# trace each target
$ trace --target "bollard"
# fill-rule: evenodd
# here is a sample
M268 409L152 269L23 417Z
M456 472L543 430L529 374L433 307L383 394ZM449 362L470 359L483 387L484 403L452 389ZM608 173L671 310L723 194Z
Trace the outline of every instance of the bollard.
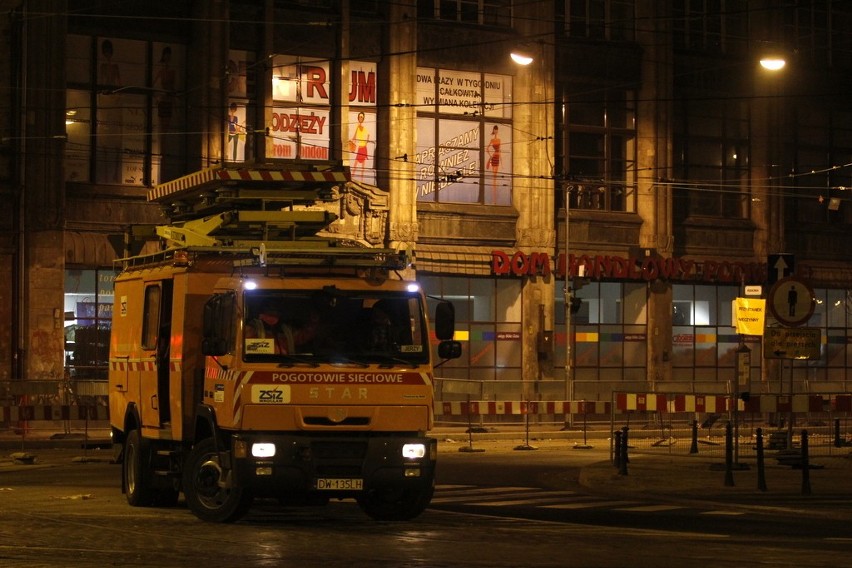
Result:
M530 438L530 415L529 408L530 402L527 400L524 407L525 421L525 441L523 444L519 445L514 448L516 450L535 450L538 448L531 446L529 442Z
M468 397L467 418L468 416L468 427L467 431L469 438L469 444L467 447L463 446L459 448L459 452L477 453L484 452L484 449L477 448L475 449L473 445L473 435L474 429L472 425L472 418L470 410L470 397Z
M627 434L628 428L624 426L623 433L621 439L621 456L618 474L621 475L627 475L628 473L627 469L628 457L628 438Z
M766 491L767 489L765 477L765 464L764 459L763 436L762 428L757 428L756 435L756 453L757 465L758 489L761 491Z
M843 445L841 443L840 430L840 419L835 417L834 424L834 447L839 448Z
M622 432L617 430L614 434L613 464L616 468L620 469L621 456L621 442Z
M698 454L698 424L697 420L693 420L692 427L692 440L689 454Z
M733 444L732 425L730 421L726 425L725 469L725 478L724 485L730 487L734 486L734 482L732 470L733 458Z
M808 434L807 430L802 430L801 437L801 455L802 477L802 495L811 495L811 490L809 474L810 466L809 468L808 449Z

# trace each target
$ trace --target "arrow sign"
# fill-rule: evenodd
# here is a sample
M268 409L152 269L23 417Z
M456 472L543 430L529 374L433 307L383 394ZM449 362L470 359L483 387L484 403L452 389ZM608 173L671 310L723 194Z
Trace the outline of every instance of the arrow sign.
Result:
M788 253L768 254L768 279L770 284L789 276L793 274L795 266L794 256Z
M764 336L764 358L819 360L822 342L821 332L820 328L799 328L795 329L774 327L766 328Z

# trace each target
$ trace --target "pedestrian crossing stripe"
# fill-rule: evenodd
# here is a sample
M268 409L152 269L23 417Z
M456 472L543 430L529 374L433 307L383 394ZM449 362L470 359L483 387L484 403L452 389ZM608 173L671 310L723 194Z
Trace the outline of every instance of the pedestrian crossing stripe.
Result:
M658 512L669 511L683 509L686 507L675 505L644 505L638 506L622 508L615 509L619 511L642 512Z
M701 515L716 516L740 516L746 514L742 511L720 510L714 510L712 511L704 511L700 512Z
M596 508L604 508L627 505L637 502L633 501L611 501L601 500L599 501L590 501L580 502L562 503L542 506L543 508L564 510L570 510Z
M533 506L539 508L558 510L577 510L599 508L606 508L621 512L650 513L681 510L691 507L672 504L649 504L634 500L608 500L567 490L548 490L532 487L503 486L489 487L470 485L438 485L431 504L468 504L483 507ZM710 510L698 512L703 515L738 516L745 513L731 510Z

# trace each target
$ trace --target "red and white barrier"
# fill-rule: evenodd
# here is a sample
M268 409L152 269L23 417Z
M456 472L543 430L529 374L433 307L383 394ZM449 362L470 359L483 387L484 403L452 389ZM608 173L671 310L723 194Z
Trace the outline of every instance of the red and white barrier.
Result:
M809 413L814 412L852 412L852 395L842 394L830 395L797 394L793 395L755 394L746 401L735 400L729 395L664 394L650 393L614 393L613 402L591 401L444 401L437 410L443 416L477 416L595 414L617 414L638 412L681 413L725 413L732 409L732 403L737 403L740 411L756 413L783 412Z
M552 414L609 414L611 406L610 402L591 401L451 401L441 403L441 414L448 416L529 415Z
M12 406L0 407L0 421L8 422L29 421L85 420L108 420L109 407L103 406L55 405L57 406Z

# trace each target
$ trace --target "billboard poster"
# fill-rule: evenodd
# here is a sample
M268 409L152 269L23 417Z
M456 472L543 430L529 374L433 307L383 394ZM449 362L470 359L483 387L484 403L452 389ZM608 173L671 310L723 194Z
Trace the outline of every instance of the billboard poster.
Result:
M376 107L376 64L372 62L351 61L349 64L349 85L347 90L348 96L348 101L350 106L366 107Z
M415 159L417 166L417 198L423 201L511 205L512 144L511 111L512 78L508 76L426 68L418 68L416 82L416 103L420 111L417 128L418 144ZM436 119L424 115L431 113Z
M178 177L181 173L181 136L177 135L185 130L182 109L178 95L184 91L183 83L185 52L182 45L156 42L152 44L153 52L152 86L154 110L153 114L152 161L151 183L155 184Z
M475 121L447 120L438 121L438 142L435 142L435 119L420 117L417 122L418 127L417 134L418 144L415 156L417 193L417 200L435 202L480 203L507 206L511 204L511 148L512 134L508 124ZM483 127L488 134L484 139L480 132Z
M329 160L329 136L330 112L328 108L284 107L276 106L273 110L271 123L268 128L272 141L271 157L285 159Z
M352 179L355 181L376 185L376 176L374 162L375 146L376 114L363 109L349 111L349 135L345 152L348 157Z
M271 157L287 159L330 160L332 71L331 64L328 60L314 59L288 55L276 55L273 59L272 93L275 104L271 124L267 125L273 138ZM375 62L350 61L346 85L343 85L342 92L351 109L344 118L340 136L344 137L343 158L350 167L354 180L371 184L376 182L375 164L377 75Z
M459 115L484 116L495 118L509 119L512 115L512 77L503 75L472 73L442 69L418 68L416 87L416 104L425 111Z
M254 89L250 83L248 70L254 63L250 52L243 50L230 50L228 56L226 85L228 100L228 106L225 117L226 125L225 131L224 159L229 162L243 162L246 158L247 133L254 128L248 124L248 114L247 109L251 93Z
M148 118L146 95L138 94L146 91L146 67L147 55L146 42L113 38L98 38L97 78L97 110L96 121L97 179L99 183L114 184L142 185L144 181L143 169Z
M330 64L329 60L310 59L297 56L277 55L273 57L273 78L272 93L274 102L319 105L328 106L330 102Z
M230 99L228 108L226 134L225 160L231 162L240 162L245 161L245 154L247 127L246 124L246 101L243 99Z

